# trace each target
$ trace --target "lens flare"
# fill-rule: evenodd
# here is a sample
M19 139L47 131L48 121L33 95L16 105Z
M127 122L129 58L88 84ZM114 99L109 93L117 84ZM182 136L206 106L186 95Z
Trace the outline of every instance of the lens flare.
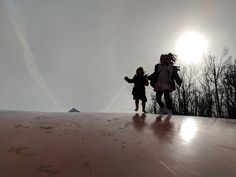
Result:
M179 57L179 59L188 64L196 64L200 62L202 60L204 52L206 52L207 48L207 41L205 37L198 33L194 32L187 32L182 35L181 35L177 41L176 46L176 53Z

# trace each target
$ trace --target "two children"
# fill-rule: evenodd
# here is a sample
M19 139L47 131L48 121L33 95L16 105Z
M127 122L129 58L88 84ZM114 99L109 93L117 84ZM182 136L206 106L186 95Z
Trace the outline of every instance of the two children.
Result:
M151 81L150 83L156 93L156 100L158 104L160 107L160 112L161 114L165 114L172 115L172 101L170 95L171 92L175 90L175 82L177 83L180 88L182 81L179 76L178 73L179 70L177 66L173 66L176 60L176 56L170 53L169 54L161 55L160 59L160 63L156 64L155 67L154 72L150 75L148 77L144 75L143 67L139 67L136 71L136 75L131 79L127 78L129 77L125 77L125 80L130 83L134 83L134 87L132 93L134 97L136 107L135 111L136 111L138 110L139 98L142 102L142 106L144 114L145 112L145 104L147 100L145 93L145 86L148 86L148 80L152 80ZM166 103L167 110L166 110L163 102L162 101L162 95L164 94L165 103Z

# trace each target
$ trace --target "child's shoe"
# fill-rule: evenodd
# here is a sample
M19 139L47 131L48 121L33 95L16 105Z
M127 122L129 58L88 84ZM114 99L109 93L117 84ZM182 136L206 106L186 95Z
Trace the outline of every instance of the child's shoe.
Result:
M167 116L169 119L172 115L172 110L170 109L169 108L167 112Z
M167 112L167 111L165 107L164 108L160 108L159 114L163 115L168 113Z

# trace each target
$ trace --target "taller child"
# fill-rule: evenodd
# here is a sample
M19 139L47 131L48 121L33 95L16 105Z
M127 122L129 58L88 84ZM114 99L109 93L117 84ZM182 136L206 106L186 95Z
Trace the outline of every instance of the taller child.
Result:
M182 81L179 76L178 73L179 70L177 66L174 66L176 59L175 55L171 53L168 54L162 55L160 57L160 63L156 64L155 66L154 73L152 74L147 78L151 80L151 86L154 87L154 91L156 92L156 100L158 104L160 107L160 112L161 114L168 113L168 115L172 115L172 101L170 95L171 92L175 90L175 82L177 83L180 88ZM164 93L165 104L166 102L167 112L166 110L163 102L162 101L162 96Z

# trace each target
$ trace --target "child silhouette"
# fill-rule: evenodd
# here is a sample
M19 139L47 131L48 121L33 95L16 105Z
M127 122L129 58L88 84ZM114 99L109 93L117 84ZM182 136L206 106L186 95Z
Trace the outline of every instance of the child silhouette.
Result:
M145 90L145 86L148 86L149 84L148 80L146 75L144 75L144 71L142 67L140 67L136 69L136 73L131 80L127 76L123 78L129 83L134 83L134 86L132 92L133 98L135 101L135 107L136 105L135 111L138 111L139 107L139 100L143 101L142 102L142 110L145 114L146 112L145 108L147 100Z
M182 81L179 76L178 73L179 69L177 66L173 66L176 60L176 56L174 54L170 53L169 54L165 54L161 55L160 59L160 63L156 64L155 67L154 73L147 77L151 80L151 85L156 93L156 100L160 107L160 113L163 114L167 113L169 117L170 116L172 115L172 101L170 95L171 92L175 90L176 86L175 85L175 81L180 88ZM166 102L167 112L162 101L162 96L164 93L165 104Z

